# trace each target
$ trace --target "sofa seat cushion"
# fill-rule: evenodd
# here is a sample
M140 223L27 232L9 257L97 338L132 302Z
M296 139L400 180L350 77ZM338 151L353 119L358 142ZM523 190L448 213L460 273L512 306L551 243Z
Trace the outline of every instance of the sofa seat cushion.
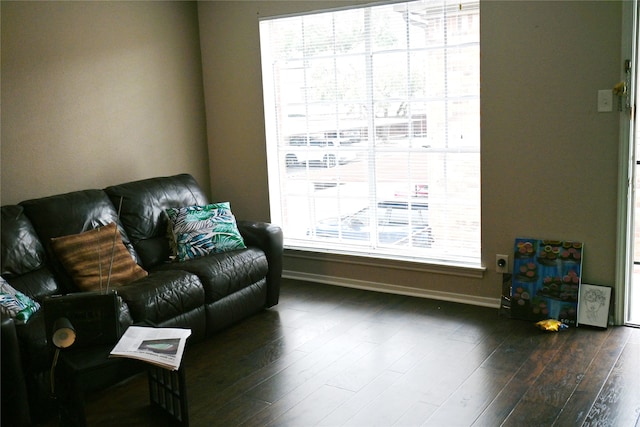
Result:
M196 275L180 270L156 271L144 278L118 288L118 293L126 303L134 322L138 323L145 322L161 325L167 320L204 306L204 290L202 284Z
M251 247L250 248L220 253L214 253L188 261L163 264L157 267L160 270L181 269L196 274L203 284L205 295L206 304L217 301L231 294L247 287L266 277L269 267L265 253L259 249Z
M236 323L249 316L265 308L265 303L267 290L266 279L262 279L255 283L218 301L208 304L206 308L207 330L207 334L213 334Z
M4 277L11 286L34 299L41 301L43 297L60 293L58 285L51 270L45 266L26 274L20 276Z

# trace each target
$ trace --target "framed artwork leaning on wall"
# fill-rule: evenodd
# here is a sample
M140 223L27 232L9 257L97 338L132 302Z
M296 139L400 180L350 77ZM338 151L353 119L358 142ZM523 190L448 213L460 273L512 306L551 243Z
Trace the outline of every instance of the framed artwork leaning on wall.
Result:
M606 286L592 285L583 283L580 288L578 303L578 320L577 322L579 326L586 325L604 328L607 328L610 306L611 293L612 289Z

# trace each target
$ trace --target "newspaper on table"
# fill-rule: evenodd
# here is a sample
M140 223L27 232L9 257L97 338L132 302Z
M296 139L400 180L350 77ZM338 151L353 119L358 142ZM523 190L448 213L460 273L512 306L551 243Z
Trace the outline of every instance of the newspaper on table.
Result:
M130 326L125 332L111 352L109 357L123 357L141 360L174 371L179 369L187 339L191 334L191 329L173 328L160 328L150 327Z

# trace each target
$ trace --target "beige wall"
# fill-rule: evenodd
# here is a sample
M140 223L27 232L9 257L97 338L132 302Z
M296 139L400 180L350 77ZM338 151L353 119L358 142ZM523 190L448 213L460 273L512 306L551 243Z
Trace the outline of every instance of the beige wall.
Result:
M514 237L573 239L585 242L584 281L613 286L615 277L616 203L619 113L596 113L597 90L611 88L621 77L621 2L592 2L486 1L481 3L482 209L482 262L492 269L496 253L511 253ZM243 1L239 2L202 2L198 5L203 61L212 189L214 193L231 200L241 215L264 219L269 217L258 25L259 18L328 7L345 6L350 2ZM415 265L359 262L367 261L313 254L303 258L291 253L285 260L286 274L305 275L331 283L339 276L355 286L373 286L381 289L440 296L473 300L477 303L496 302L500 294L500 277L490 269L478 278L457 276L427 271Z
M214 200L230 200L238 218L269 220L269 212L258 27L258 18L349 4L343 1L255 1L187 2L2 2L2 78L1 203L6 204L29 198L184 171L193 173L204 186L210 185ZM596 113L596 90L611 88L621 78L621 2L592 2L486 1L481 3L482 135L482 261L492 268L496 253L510 253L514 237L573 239L585 242L584 281L591 283L614 285L618 132L619 113ZM302 274L331 283L339 278L355 286L372 286L387 290L470 300L479 303L495 302L500 292L499 276L490 270L476 278L428 271L418 265L380 262L315 254L289 254L284 261L287 274Z
M209 176L197 11L195 2L3 2L1 6L1 81L2 85L1 172L1 204L11 204L27 199L87 188L99 188L131 180L184 172L190 172L209 190Z

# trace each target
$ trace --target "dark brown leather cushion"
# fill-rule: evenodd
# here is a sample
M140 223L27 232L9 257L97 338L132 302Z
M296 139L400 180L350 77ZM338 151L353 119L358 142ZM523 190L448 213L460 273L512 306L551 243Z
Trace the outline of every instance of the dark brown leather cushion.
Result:
M1 243L0 247L1 255L1 274L5 277L17 276L25 274L41 268L44 263L45 257L45 251L30 221L24 214L24 210L21 206L15 205L9 205L1 207L1 218L0 222L1 232Z
M112 204L108 196L101 190L91 189L24 201L20 203L45 248L48 264L52 269L63 292L69 292L77 290L71 278L53 251L51 244L51 238L76 234L115 222L118 226L123 242L138 264L140 260L119 220L117 208Z
M47 266L45 249L38 237L30 221L24 213L23 207L18 205L6 205L1 208L0 226L1 230L0 257L1 275L9 282L11 286L32 298L37 299L60 291L52 273Z
M136 251L140 257L144 268L149 269L154 266L168 261L170 252L167 234L167 225L168 221L165 210L169 208L176 208L195 205L203 205L208 203L207 197L193 177L187 173L173 176L152 178L108 187L104 190L115 206L119 206L122 199L121 212L121 220Z
M165 321L182 315L196 309L203 307L205 302L204 289L196 275L180 270L168 270L170 271L154 272L147 277L137 282L119 288L118 293L126 303L128 307L134 322L147 322L151 324L160 325Z

